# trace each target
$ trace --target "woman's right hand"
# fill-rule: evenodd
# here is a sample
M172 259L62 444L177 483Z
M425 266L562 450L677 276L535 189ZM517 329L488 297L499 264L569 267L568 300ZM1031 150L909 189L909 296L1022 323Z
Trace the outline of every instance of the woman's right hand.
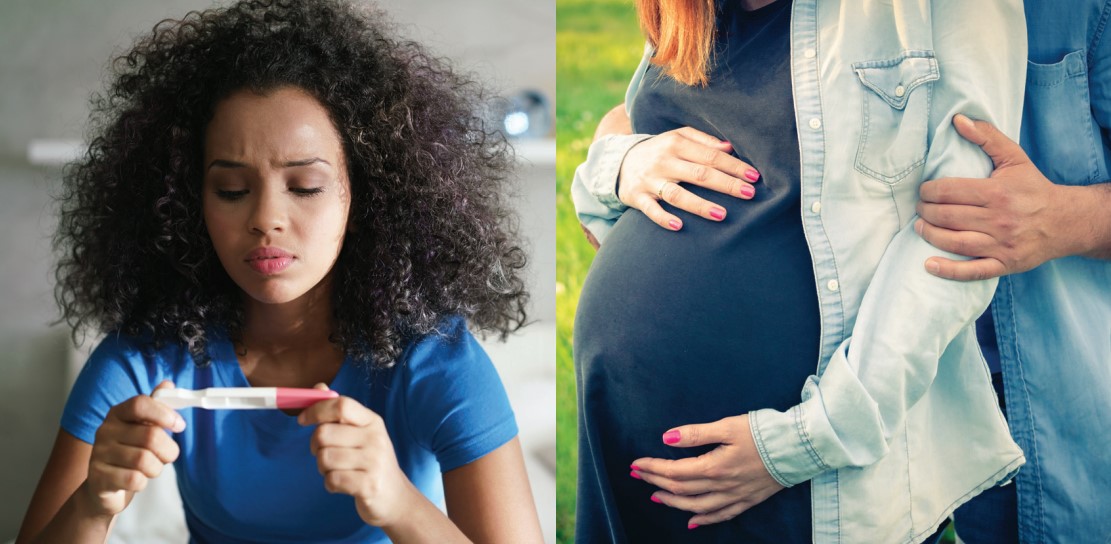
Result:
M742 199L752 199L755 193L754 183L760 179L760 175L755 168L731 155L731 144L690 127L683 127L652 137L633 146L625 156L620 169L617 197L625 204L638 209L660 226L673 231L682 229L682 222L678 217L665 211L657 201L662 200L678 208L709 220L720 221L725 218L725 209L700 197L681 187L679 183L691 183Z
M185 429L185 422L175 410L147 395L138 395L113 407L96 433L89 463L88 475L81 489L94 515L114 515L123 511L131 501L135 493L144 489L149 480L158 476L166 464L174 461L179 456L179 447L165 430L180 432ZM154 389L173 388L172 382L164 381Z

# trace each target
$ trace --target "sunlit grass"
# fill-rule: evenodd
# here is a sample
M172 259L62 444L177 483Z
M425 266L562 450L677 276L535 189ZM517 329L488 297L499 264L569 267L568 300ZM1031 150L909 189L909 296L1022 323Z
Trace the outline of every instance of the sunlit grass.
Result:
M582 284L595 252L582 235L570 199L569 190L575 167L584 160L597 122L604 113L623 100L625 88L643 52L643 40L637 26L632 0L557 0L557 211L557 378L558 382L557 419L557 540L562 543L573 543L575 501L577 449L575 382L571 350L573 321Z

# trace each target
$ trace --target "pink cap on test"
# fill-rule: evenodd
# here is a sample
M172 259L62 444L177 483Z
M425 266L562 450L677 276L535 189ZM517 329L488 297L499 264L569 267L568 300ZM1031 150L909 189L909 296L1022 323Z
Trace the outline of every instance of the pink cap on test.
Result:
M290 388L276 387L276 400L277 408L282 409L297 409L306 408L320 401L337 398L339 396L336 391L328 390L297 388Z

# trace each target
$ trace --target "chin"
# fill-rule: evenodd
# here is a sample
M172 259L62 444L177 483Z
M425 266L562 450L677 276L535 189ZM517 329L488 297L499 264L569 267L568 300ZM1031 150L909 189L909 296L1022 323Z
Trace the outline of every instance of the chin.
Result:
M291 285L286 282L271 279L263 282L248 286L240 285L240 288L250 297L258 302L265 304L283 304L296 300L306 294L309 289L298 289L297 286Z

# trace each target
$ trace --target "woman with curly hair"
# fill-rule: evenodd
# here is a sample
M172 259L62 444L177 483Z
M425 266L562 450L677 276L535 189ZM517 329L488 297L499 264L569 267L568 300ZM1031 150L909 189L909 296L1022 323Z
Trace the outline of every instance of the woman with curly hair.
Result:
M107 334L86 363L66 405L58 438L22 527L19 542L104 542L114 518L166 463L174 463L188 527L194 542L368 542L537 541L540 535L512 413L497 373L467 328L504 336L524 324L527 294L520 274L526 262L504 194L512 161L504 138L487 132L479 115L481 90L413 43L396 40L378 12L362 12L335 0L243 2L163 22L114 63L114 83L93 104L91 146L83 160L67 169L61 202L56 297L76 335L88 330ZM273 410L174 410L148 395L161 388L311 387L339 394L294 414Z

